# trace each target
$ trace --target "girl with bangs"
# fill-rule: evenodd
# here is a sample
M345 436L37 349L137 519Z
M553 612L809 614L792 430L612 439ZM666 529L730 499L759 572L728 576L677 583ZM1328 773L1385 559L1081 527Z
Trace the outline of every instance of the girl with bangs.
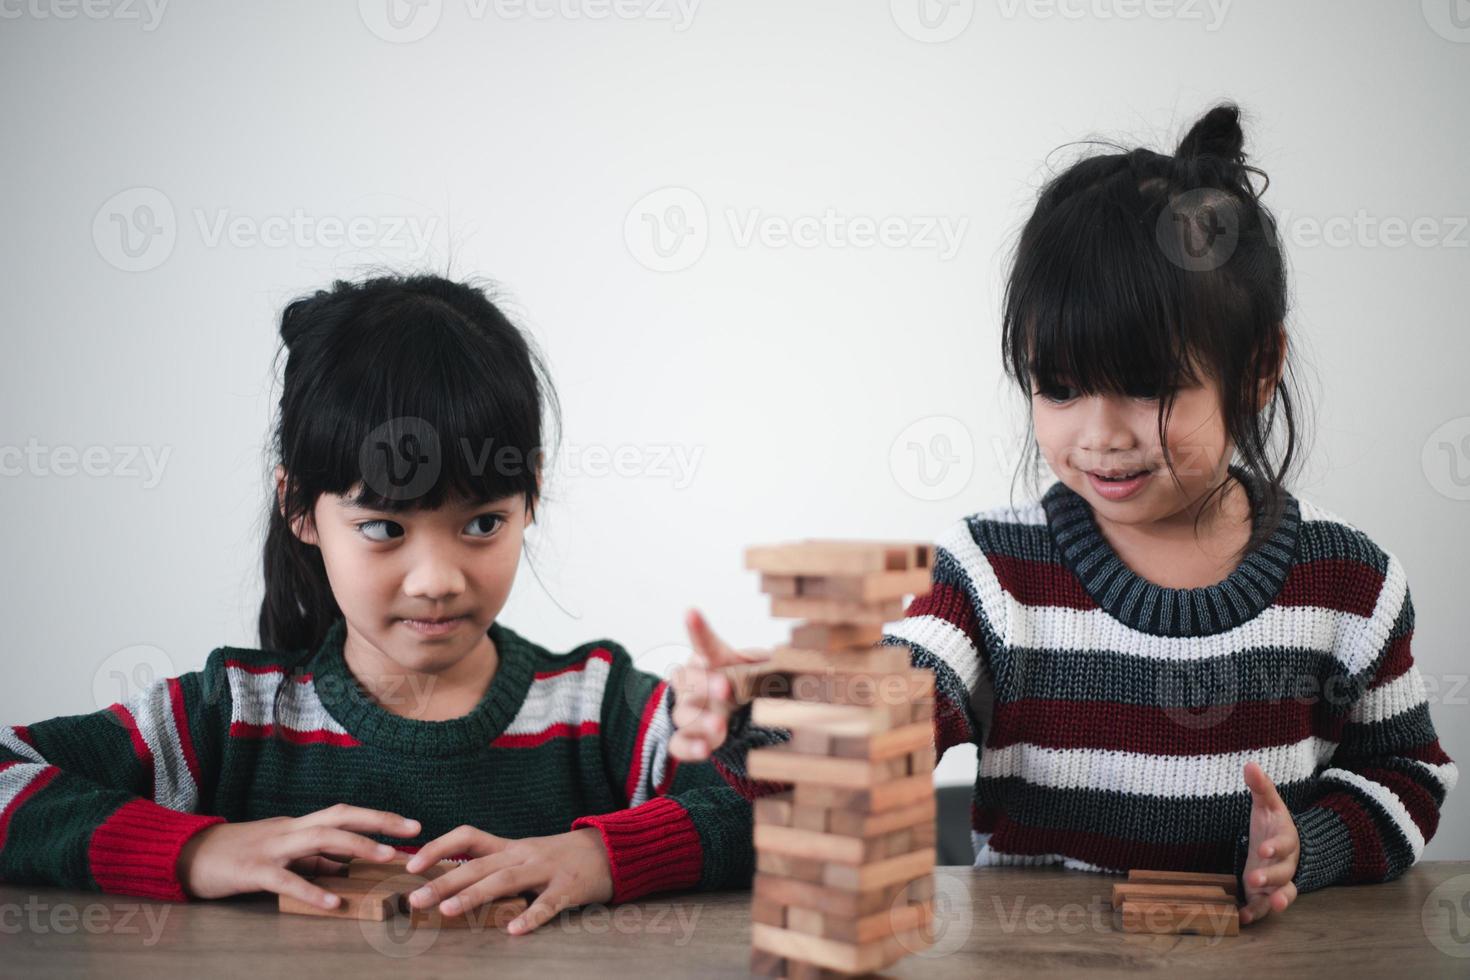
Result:
M977 865L1046 864L1114 874L1136 868L1234 873L1243 900L1242 923L1284 911L1300 893L1336 884L1390 880L1420 858L1458 776L1430 721L1425 688L1410 651L1415 617L1403 564L1353 525L1285 488L1300 446L1286 330L1287 276L1274 223L1252 179L1266 175L1246 162L1238 108L1227 103L1200 117L1171 156L1136 147L1084 158L1048 181L1020 235L1004 296L1002 355L1029 408L1031 502L966 515L938 540L931 591L885 632L884 643L910 647L914 666L934 670L936 754L964 741L979 749L971 818ZM743 660L690 613L697 659L680 682L671 752L688 761L715 757L738 775L749 747L787 740L789 732L750 725L748 708L732 711L724 666ZM1042 456L1057 479L1043 493L1034 480Z
M0 729L0 878L176 900L267 890L332 909L339 899L305 876L338 872L352 858L382 861L408 851L410 873L450 858L462 862L409 897L411 905L453 916L522 892L536 898L508 927L513 934L533 930L564 908L664 891L748 887L753 864L750 803L708 763L678 763L667 752L673 691L607 639L555 655L500 622L541 497L544 432L558 416L555 392L530 342L478 287L433 276L389 277L336 284L287 306L279 327L286 362L272 449L275 465L263 560L265 591L259 618L259 648L219 647L199 671L161 680L109 710Z

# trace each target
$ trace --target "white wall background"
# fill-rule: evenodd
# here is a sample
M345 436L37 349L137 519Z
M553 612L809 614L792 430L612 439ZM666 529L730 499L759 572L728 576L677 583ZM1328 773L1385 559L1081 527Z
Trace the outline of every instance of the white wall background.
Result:
M682 654L681 612L698 603L738 645L774 643L787 626L770 619L740 556L746 544L825 535L930 539L959 515L1007 500L1018 432L997 354L1002 258L1057 145L1095 134L1171 148L1185 126L1218 98L1236 98L1249 110L1248 148L1273 178L1268 200L1285 218L1296 295L1290 330L1314 397L1316 447L1297 493L1345 516L1406 563L1418 614L1415 647L1447 751L1470 763L1464 574L1470 539L1470 346L1466 340L1470 24L1447 2L1204 0L923 0L838 0L391 0L328 3L5 0L0 8L0 103L4 359L0 359L0 501L9 523L0 611L7 623L0 717L13 724L107 705L131 671L196 669L217 644L253 645L276 316L290 297L380 263L490 275L511 290L514 312L546 349L566 407L565 453L537 546L545 591L524 571L504 621L552 647L610 635L655 670ZM1470 858L1470 792L1453 795L1429 857ZM834 232L819 246L784 244L776 235L831 214ZM943 782L971 782L974 756L953 751L940 766ZM900 243L863 244L861 223L893 218ZM618 475L592 453L633 446ZM957 250L938 246L931 222L957 233ZM648 221L661 222L668 258L654 251Z

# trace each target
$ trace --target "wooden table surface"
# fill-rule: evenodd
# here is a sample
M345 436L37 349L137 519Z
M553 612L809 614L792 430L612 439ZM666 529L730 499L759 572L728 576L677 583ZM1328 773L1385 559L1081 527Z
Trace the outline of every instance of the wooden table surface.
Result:
M0 885L0 976L32 977L97 975L116 979L183 975L263 978L452 976L503 977L747 976L750 932L749 892L693 893L568 911L530 935L515 937L492 931L452 930L406 933L386 923L344 921L278 914L269 895L180 904L22 885ZM1166 975L1250 977L1257 969L1303 977L1330 976L1470 977L1470 862L1422 862L1396 881L1379 885L1331 888L1302 897L1289 912L1249 927L1233 938L1133 935L1117 931L1108 898L1115 878L1051 868L1019 869L944 867L937 870L935 945L886 971L900 977L1068 976L1153 971Z

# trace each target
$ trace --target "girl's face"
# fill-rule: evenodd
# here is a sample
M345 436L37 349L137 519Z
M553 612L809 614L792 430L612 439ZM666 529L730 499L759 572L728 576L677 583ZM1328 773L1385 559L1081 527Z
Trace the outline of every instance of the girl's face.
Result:
M1059 479L1088 502L1101 522L1144 527L1162 522L1193 522L1194 504L1227 476L1233 448L1225 430L1218 384L1202 373L1206 381L1177 389L1162 445L1158 433L1159 398L1111 394L1083 395L1070 386L1034 392L1031 397L1035 434L1042 453ZM1142 478L1109 485L1100 475L1128 474L1144 470ZM1171 477L1164 456L1165 443L1180 485Z
M476 505L465 501L444 504L440 509L393 514L356 508L351 502L355 487L346 496L322 495L315 504L314 526L297 529L302 540L320 547L331 590L356 640L408 670L437 674L459 663L486 641L485 633L501 611L512 589L526 526L533 520L525 498L520 494ZM424 623L429 620L449 621L439 627Z

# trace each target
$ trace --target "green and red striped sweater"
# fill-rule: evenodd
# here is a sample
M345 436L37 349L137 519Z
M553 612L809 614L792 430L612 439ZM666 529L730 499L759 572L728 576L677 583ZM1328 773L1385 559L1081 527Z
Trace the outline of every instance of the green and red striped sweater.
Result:
M340 618L304 666L291 669L301 655L226 647L213 650L202 670L162 680L106 710L0 729L0 881L48 884L170 900L186 899L177 871L178 854L189 837L213 823L304 815L339 802L398 812L422 822L416 840L377 838L409 852L463 823L509 838L552 835L583 827L597 827L609 852L616 902L657 891L748 887L753 870L751 805L708 763L680 763L667 754L673 694L667 683L637 668L623 648L603 640L556 656L496 622L488 630L499 651L499 667L477 708L461 718L425 722L393 714L363 694L341 657L346 624Z

